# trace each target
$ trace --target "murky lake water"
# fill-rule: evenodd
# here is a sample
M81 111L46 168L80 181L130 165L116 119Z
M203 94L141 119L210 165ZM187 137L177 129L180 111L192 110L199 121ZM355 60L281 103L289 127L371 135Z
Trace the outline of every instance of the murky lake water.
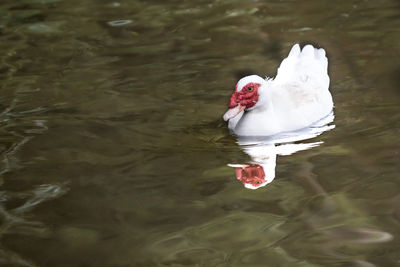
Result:
M398 1L242 1L118 1L5 0L0 5L1 96L0 259L0 266L347 266L399 266L400 262L400 108L400 7ZM249 73L274 76L278 65L295 42L311 42L326 49L330 62L331 90L335 103L335 129L311 140L325 142L318 147L277 159L275 181L257 190L245 189L227 164L233 162L246 163L250 159L236 143L221 118L237 79Z

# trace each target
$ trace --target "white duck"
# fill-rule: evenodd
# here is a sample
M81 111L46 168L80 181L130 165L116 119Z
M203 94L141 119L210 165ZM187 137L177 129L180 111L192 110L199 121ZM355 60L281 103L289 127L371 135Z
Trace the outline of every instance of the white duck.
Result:
M239 80L236 86L235 91L230 100L229 109L223 116L224 120L229 122L229 129L235 134L239 136L268 136L283 132L287 132L301 129L308 126L330 114L333 108L333 102L332 97L329 91L329 77L327 72L328 62L323 48L317 49L311 45L307 45L301 50L299 45L295 44L292 48L287 58L283 60L279 68L275 79L264 79L256 75L247 76Z

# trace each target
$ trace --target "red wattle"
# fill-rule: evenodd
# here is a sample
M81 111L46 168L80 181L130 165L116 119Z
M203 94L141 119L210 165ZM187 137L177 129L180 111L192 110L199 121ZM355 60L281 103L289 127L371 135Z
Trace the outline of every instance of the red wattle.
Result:
M258 88L262 85L255 83L249 83L242 88L242 90L238 91L237 90L237 84L235 90L235 91L232 95L228 106L230 109L235 107L239 104L246 107L246 108L250 108L254 106L257 102L259 97L258 90ZM250 87L252 88L252 91L248 91Z
M235 92L230 99L230 102L228 106L229 108L233 108L237 106L239 104L238 100L240 99L237 99L238 92Z

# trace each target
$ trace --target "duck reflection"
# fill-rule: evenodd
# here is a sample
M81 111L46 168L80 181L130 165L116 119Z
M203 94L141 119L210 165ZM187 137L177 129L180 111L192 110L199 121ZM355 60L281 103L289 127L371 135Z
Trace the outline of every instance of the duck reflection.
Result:
M242 182L245 187L248 188L252 189L256 189L267 184L273 180L273 178L271 179L266 178L265 172L264 171L264 167L258 164L245 165L235 164L230 164L227 166L233 167L235 171L237 179Z
M250 156L251 160L245 164L227 164L234 169L237 178L247 189L257 189L271 183L275 177L276 159L278 155L283 156L287 156L302 150L306 150L318 146L323 143L322 141L306 143L296 143L298 142L313 138L321 134L326 131L333 129L336 125L329 125L334 119L334 114L333 113L307 128L302 129L298 131L290 132L267 137L238 137L238 143L246 154Z

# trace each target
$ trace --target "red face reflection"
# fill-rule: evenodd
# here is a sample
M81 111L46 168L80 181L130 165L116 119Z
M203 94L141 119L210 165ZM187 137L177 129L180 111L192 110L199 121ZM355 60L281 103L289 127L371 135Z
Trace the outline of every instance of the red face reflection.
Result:
M234 167L237 179L241 181L244 185L249 184L255 187L258 187L262 185L267 182L265 179L265 175L263 167L257 164L254 164L250 165L245 165L242 167Z

